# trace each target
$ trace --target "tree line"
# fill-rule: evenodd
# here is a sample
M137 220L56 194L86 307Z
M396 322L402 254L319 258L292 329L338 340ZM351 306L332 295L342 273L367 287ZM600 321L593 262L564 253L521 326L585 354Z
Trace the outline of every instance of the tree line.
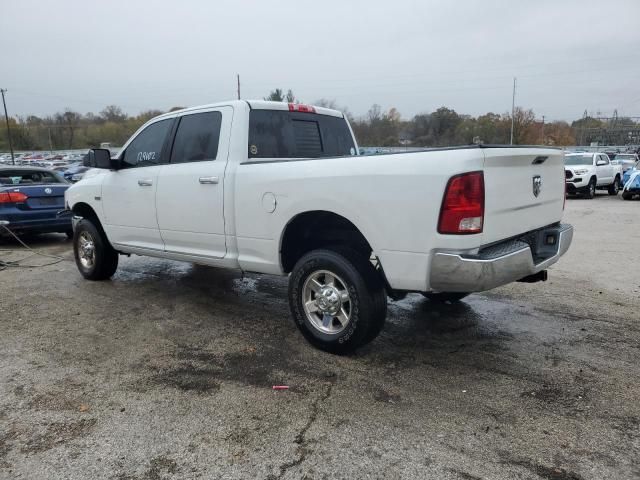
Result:
M420 113L409 119L404 119L396 108L385 110L375 103L364 116L354 117L347 108L338 106L335 101L320 98L312 104L342 110L348 117L359 144L363 146L393 146L436 147L476 143L495 144L509 144L511 134L511 113L487 113L476 117L459 113L454 110L443 106L429 113ZM118 106L110 105L97 114L91 112L84 114L70 110L43 117L32 115L24 117L9 118L14 150L57 150L96 147L105 141L119 147L145 122L163 112L159 110L148 110L133 116L127 114ZM596 130L608 126L603 122L590 116L569 123L564 121L542 122L531 109L516 107L513 117L513 144L541 144L558 146L588 144L596 139ZM264 100L298 102L292 91L278 88L270 92ZM0 151L9 151L6 129L0 127ZM631 119L620 119L624 124L636 125ZM182 108L174 107L170 111Z

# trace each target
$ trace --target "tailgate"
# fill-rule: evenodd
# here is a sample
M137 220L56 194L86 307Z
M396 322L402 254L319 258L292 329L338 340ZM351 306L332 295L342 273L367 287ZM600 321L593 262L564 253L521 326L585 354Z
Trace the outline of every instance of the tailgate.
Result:
M539 148L488 148L484 150L485 213L483 235L483 244L488 244L511 237L561 221L563 211L565 188L564 156L562 150Z

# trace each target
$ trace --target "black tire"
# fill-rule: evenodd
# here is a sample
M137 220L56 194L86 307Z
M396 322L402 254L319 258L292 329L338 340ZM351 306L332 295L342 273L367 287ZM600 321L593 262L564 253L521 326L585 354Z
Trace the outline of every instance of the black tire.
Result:
M625 192L622 193L622 198L625 200L632 200L633 196L632 194Z
M289 302L292 315L296 324L305 338L313 345L322 350L337 354L349 353L375 339L384 326L387 308L387 296L382 279L371 263L363 256L352 250L344 248L314 250L306 254L297 262L292 271L289 282ZM339 321L337 327L342 329L334 333L323 331L310 318L313 314L306 311L304 306L306 295L309 291L305 286L310 277L321 274L320 271L327 271L335 277L336 289L340 285L342 291L347 290L349 298L345 306L349 311L348 321L343 324ZM332 319L329 325L332 329L338 320ZM313 293L316 299L320 297L317 293ZM329 314L326 318L333 318ZM319 317L322 313L316 313Z
M620 187L620 180L618 176L616 176L613 183L608 188L608 194L611 195L617 195L619 191Z
M592 178L583 194L585 198L589 199L593 199L595 196L596 184L596 180Z
M71 229L64 232L68 239L71 240L74 238L74 231Z
M90 219L83 218L77 225L75 230L73 239L74 255L77 267L83 277L89 280L105 280L110 278L116 271L118 264L118 254L109 243L101 228L97 227ZM90 264L86 261L85 254L80 244L85 241L91 241L93 244L93 256Z
M451 303L459 301L469 295L469 293L457 292L443 292L435 293L423 292L422 295L428 299L433 302L440 303L451 302Z

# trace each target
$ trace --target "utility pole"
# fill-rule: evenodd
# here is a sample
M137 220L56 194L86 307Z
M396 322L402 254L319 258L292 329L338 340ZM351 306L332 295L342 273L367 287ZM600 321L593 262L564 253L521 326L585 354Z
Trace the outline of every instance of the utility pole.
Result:
M4 109L5 117L7 132L8 139L11 155L12 160L12 164L15 165L14 151L13 151L11 135L6 105L5 96L6 89L0 89L0 90L2 97Z
M237 76L237 97L239 101L241 99L240 86L240 78L238 73Z
M512 104L511 127L510 141L510 145L513 145L514 127L515 104L516 82L516 77L514 77L513 84Z
M545 117L546 116L542 115L542 143L544 146L545 142L544 132L545 122Z

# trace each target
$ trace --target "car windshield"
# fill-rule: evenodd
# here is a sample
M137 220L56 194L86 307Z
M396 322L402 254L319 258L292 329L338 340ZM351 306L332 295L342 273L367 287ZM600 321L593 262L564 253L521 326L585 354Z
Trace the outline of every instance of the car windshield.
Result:
M45 184L67 183L64 179L55 172L44 170L28 170L13 169L9 170L0 170L0 185L22 185Z
M615 160L635 160L635 155L627 154L618 154L615 156Z
M569 155L565 156L565 165L592 165L592 157L591 153L586 155Z

